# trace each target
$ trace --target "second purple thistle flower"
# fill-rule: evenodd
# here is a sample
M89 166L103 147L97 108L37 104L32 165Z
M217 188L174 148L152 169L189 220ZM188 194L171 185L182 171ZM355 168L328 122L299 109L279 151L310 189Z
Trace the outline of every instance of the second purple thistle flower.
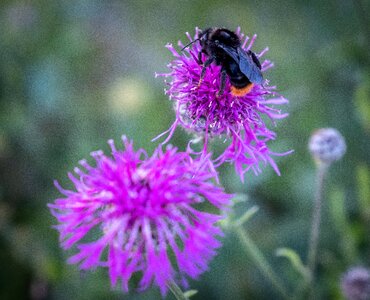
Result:
M93 152L92 155L96 161L96 166L92 166L83 159L80 163L82 168L74 168L77 177L70 172L69 176L74 186L74 190L64 190L57 182L56 185L63 195L48 206L58 222L56 226L60 233L61 245L65 250L77 246L78 253L69 258L69 262L79 264L81 269L92 269L103 266L108 268L113 287L121 280L122 289L128 292L130 278L135 274L141 274L139 289L144 290L150 287L152 282L160 288L162 295L166 294L169 282L178 281L186 285L187 276L194 279L207 270L209 261L215 256L217 248L221 246L218 236L223 234L216 222L223 218L223 214L210 213L203 210L204 206L211 208L215 212L228 206L232 195L226 194L222 188L216 185L217 175L207 157L194 159L186 152L178 152L176 148L168 147L164 150L159 146L150 158L143 149L135 151L132 142L123 137L124 150L118 150L111 139L112 158L101 151Z
M187 32L187 36L192 45L178 52L171 43L166 45L175 58L169 65L170 72L155 75L172 79L164 81L168 87L165 91L173 103L176 114L176 119L170 128L158 137L168 134L166 142L171 138L178 125L196 135L196 139L202 138L204 145L202 153L209 152L209 139L219 137L224 141L225 146L222 152L213 162L218 166L226 162L234 163L236 171L243 181L245 172L251 169L257 174L261 172L260 163L271 165L278 175L279 170L272 157L276 155L285 155L291 152L281 154L273 152L268 148L267 143L276 138L276 134L267 127L263 119L264 114L275 127L275 120L287 117L288 113L282 113L277 106L287 104L288 100L276 92L276 87L268 85L268 80L264 79L261 84L256 83L249 85L247 93L235 93L235 86L230 83L230 77L226 76L224 87L222 81L222 64L211 63L202 74L203 65L199 61L199 56L204 64L208 58L206 54L198 54L203 51L201 44L196 41L202 32L196 28L194 38ZM249 54L256 39L256 34L251 39L240 32L240 27L235 33L239 39L242 51ZM260 65L262 73L274 66L269 60L263 60ZM267 52L267 47L259 53L254 54L257 60L261 60L262 56ZM179 40L178 46L183 48L184 44Z

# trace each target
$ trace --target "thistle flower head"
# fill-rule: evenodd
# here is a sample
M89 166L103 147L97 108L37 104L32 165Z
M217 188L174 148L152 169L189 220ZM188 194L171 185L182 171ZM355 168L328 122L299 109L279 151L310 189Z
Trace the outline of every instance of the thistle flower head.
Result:
M309 149L312 155L316 161L322 163L329 164L342 158L346 151L346 145L345 141L343 137L337 129L331 128L321 128L323 129L316 130L311 136L309 143Z
M222 244L215 238L223 233L215 224L221 216L200 210L204 201L217 208L222 208L228 203L231 196L227 194L213 183L216 174L208 158L192 159L187 152L177 152L176 148L167 147L166 151L158 147L150 158L143 149L134 152L133 144L124 137L125 150L117 150L113 141L109 141L113 157L108 157L101 151L93 152L92 156L96 161L96 167L91 166L84 160L80 161L81 168L75 168L76 177L70 172L69 177L75 187L75 191L64 189L56 182L57 189L65 196L48 205L59 223L56 227L60 233L61 244L64 249L68 249L75 245L78 249L78 253L68 259L70 263L79 263L81 269L89 269L101 266L108 268L113 287L121 279L123 291L128 291L128 283L133 274L139 271L142 275L138 289L143 290L149 287L153 281L160 289L163 296L167 291L167 282L174 280L186 284L186 275L192 278L196 278L207 269L207 264L215 254L215 250ZM169 253L175 254L171 260Z
M343 293L346 297L346 299L351 300L370 300L370 270L363 267L353 267L346 272L342 278L341 283L341 288Z
M279 170L271 156L276 154L268 148L267 143L276 138L276 134L266 126L262 116L266 116L275 126L275 120L285 118L287 115L274 106L284 105L289 101L276 93L274 87L268 85L268 80L264 80L262 85L254 84L250 92L242 96L236 96L229 79L227 77L224 92L219 95L221 76L221 66L213 64L207 67L204 79L200 81L203 66L199 64L198 55L202 50L199 43L195 42L189 47L185 48L183 52L178 52L172 44L166 46L174 56L174 60L168 65L170 72L155 75L164 77L168 87L165 92L173 102L176 113L176 119L171 128L162 134L169 134L165 142L170 139L177 126L181 126L189 132L203 137L204 145L203 154L208 151L208 143L211 138L219 137L227 142L221 155L215 159L216 166L226 162L235 163L235 167L242 180L245 172L252 168L256 174L261 171L259 166L260 162L271 165L279 175ZM246 51L251 50L257 35L255 35L250 39L242 34L239 27L236 32L241 41L241 47ZM261 62L261 71L264 72L274 65L268 59ZM197 28L194 37L187 33L187 37L191 43L197 38L200 32ZM269 50L266 48L255 55L260 59ZM182 48L184 44L179 40L178 46ZM207 56L203 54L202 61L206 60Z

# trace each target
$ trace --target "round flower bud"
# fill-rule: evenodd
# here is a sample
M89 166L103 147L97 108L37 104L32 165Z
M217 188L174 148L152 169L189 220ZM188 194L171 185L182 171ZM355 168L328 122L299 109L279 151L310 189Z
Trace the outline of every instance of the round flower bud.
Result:
M341 289L347 300L370 300L370 270L363 267L353 267L346 272L342 278L341 283Z
M337 129L331 128L323 128L315 131L312 135L309 142L309 149L313 157L318 161L324 163L329 164L342 158L346 151L346 145L345 141L343 137Z

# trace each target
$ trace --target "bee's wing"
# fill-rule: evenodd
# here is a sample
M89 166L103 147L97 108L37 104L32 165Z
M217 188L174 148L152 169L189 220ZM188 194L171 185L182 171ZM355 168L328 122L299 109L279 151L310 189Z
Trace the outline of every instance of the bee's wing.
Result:
M239 56L237 50L234 48L220 43L219 45L218 43L218 47L222 49L234 60L239 64Z
M237 52L239 59L236 61L239 63L239 67L243 74L246 75L250 82L258 84L262 84L263 82L263 78L262 73L260 69L251 56L250 56L240 47L237 48Z

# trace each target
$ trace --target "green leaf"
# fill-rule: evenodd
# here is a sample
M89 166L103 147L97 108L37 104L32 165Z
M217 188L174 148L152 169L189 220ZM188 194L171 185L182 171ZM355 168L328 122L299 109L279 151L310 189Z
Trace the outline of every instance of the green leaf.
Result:
M280 257L284 257L288 259L292 266L299 274L301 274L304 279L309 280L310 276L309 270L305 267L299 255L293 249L287 248L278 248L276 251L276 255Z
M246 194L240 193L236 193L234 197L233 197L231 201L232 201L233 205L240 203L246 202L248 199L248 195Z
M234 226L241 226L250 219L258 212L259 208L259 207L255 205L250 208L238 219L234 222Z
M184 291L184 296L187 298L189 298L197 294L199 292L196 290L189 290L185 292Z

